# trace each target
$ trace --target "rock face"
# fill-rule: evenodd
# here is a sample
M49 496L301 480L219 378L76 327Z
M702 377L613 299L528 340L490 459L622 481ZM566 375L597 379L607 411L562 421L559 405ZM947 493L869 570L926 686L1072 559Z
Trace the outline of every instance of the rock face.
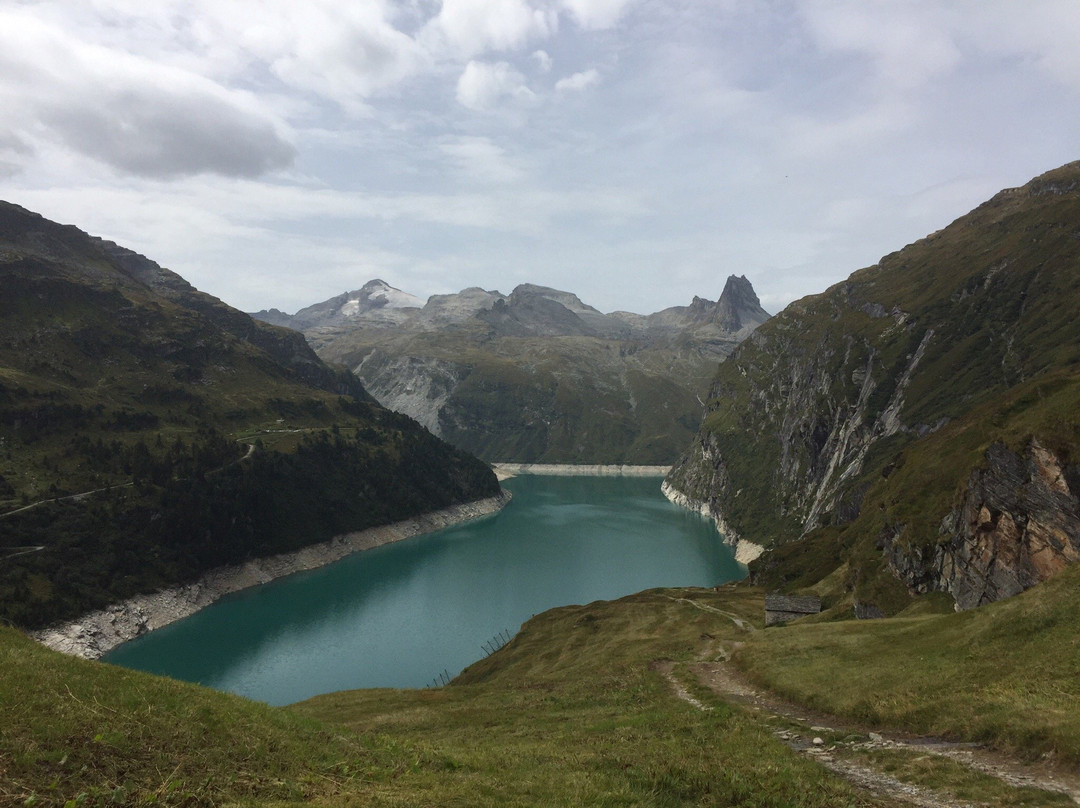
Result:
M456 363L448 360L426 357L403 356L393 357L378 348L368 354L354 370L357 377L374 379L378 386L377 399L387 408L407 415L420 423L436 435L441 435L440 415L449 402L456 387L462 380L461 367Z
M1080 349L1080 288L1075 281L1080 249L1080 163L1074 163L1000 194L946 228L885 258L820 294L796 302L753 332L718 369L700 431L667 479L667 488L693 508L713 515L726 533L772 547L827 532L842 539L833 561L851 566L848 584L867 614L901 608L904 588L895 573L915 591L949 590L963 607L1002 597L1045 577L1071 558L1076 516L1061 500L1065 490L1039 489L1037 474L1010 488L1020 470L1037 461L1040 446L1055 446L1058 467L1080 438L1074 405ZM947 550L936 528L955 506L948 495L967 481L972 488L965 511L952 516ZM1023 459L1007 465L997 448L984 466L984 455L995 440ZM818 566L792 552L785 563ZM1017 448L1024 435L1037 438L1031 449ZM906 471L890 481L890 475L906 462ZM912 484L913 468L919 468L918 486ZM907 490L898 489L900 476L909 482Z
M960 504L941 521L941 543L921 553L912 554L896 543L889 544L890 564L915 592L940 591L951 593L959 609L972 608L1016 594L1060 572L1067 565L1080 559L1080 466L1066 464L1035 440L1019 455L998 442L991 445L985 455L985 464L971 472Z
M816 614L821 611L821 598L814 596L787 596L773 593L765 595L765 623L766 627L788 622L810 615Z
M293 326L301 327L321 358L349 366L372 395L384 405L415 418L438 436L489 461L669 464L690 439L700 417L703 399L717 363L767 318L748 279L731 276L718 302L696 298L689 307L675 307L650 315L601 312L569 292L522 283L508 295L476 288L430 298L422 308L400 308L399 319L374 318L359 309L346 321L336 314L341 308L338 298L298 312ZM279 321L271 312L260 315Z
M697 511L703 515L712 519L722 540L735 548L735 560L739 563L746 565L760 557L765 550L764 546L743 539L728 525L723 520L722 515L713 510L705 503L699 500L694 500L672 486L666 479L661 486L661 491L665 497L675 504L688 509Z

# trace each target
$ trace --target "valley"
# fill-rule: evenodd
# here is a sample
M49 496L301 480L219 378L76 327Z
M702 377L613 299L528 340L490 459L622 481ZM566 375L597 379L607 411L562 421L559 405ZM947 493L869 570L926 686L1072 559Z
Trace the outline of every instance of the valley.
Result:
M1075 2L558 0L166 0L0 1L0 808L1060 808L1080 806L1080 22Z
M1000 193L956 222L776 315L717 337L725 296L664 315L685 325L696 306L711 337L651 333L646 318L600 314L567 293L528 285L505 296L476 289L424 303L377 282L308 313L308 340L362 377L405 380L400 393L437 403L425 415L450 441L470 433L475 452L519 464L665 465L672 432L646 452L646 431L613 417L627 389L605 381L617 357L649 379L632 400L662 400L676 356L712 357L704 417L663 483L669 497L714 519L726 542L759 546L747 583L657 590L539 612L506 645L436 688L341 690L278 709L179 682L55 654L11 627L1 629L0 799L25 805L285 803L379 805L484 805L1041 806L1077 804L1080 765L1078 609L1080 540L1080 336L1076 322L1080 164L1072 163ZM185 579L227 560L257 558L340 533L498 494L493 469L374 400L354 375L324 364L295 332L247 319L139 256L5 207L3 326L15 346L3 363L3 560L0 595L7 619L24 630ZM764 630L764 597L776 591L820 598L821 613ZM560 405L527 429L542 388ZM727 303L754 294L733 276ZM454 408L484 413L472 433ZM573 403L593 382L599 398Z

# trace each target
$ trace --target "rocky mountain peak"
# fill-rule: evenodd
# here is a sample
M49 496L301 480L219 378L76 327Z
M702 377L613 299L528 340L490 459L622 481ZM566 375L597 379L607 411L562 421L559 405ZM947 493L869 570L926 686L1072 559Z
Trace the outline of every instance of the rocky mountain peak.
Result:
M496 301L490 310L477 312L476 317L487 324L499 336L544 336L593 334L593 331L580 315L593 316L602 320L607 319L596 310L586 306L574 294L530 284L524 284L515 288L508 298Z
M468 287L454 294L431 295L422 309L420 321L424 327L437 327L462 322L485 310L490 309L499 301L506 299L503 294L495 290L490 291L477 287Z
M538 285L526 283L516 287L511 294L511 302L523 301L532 298L541 298L556 302L568 310L576 314L586 313L595 314L601 313L593 307L583 303L576 294Z
M718 302L695 295L688 307L677 307L674 311L681 312L680 323L684 326L694 325L695 326L711 324L716 319Z
M726 331L738 332L746 328L755 328L769 318L769 314L761 307L760 301L751 283L745 276L730 275L727 279L724 289L716 305L716 323Z
M740 276L730 275L727 279L720 300L728 299L745 307L760 307L760 301L751 283L744 275Z
M345 294L346 300L340 309L340 315L349 317L368 312L377 309L390 309L419 308L423 306L423 301L416 297L392 286L380 279L373 279L365 284L361 289Z

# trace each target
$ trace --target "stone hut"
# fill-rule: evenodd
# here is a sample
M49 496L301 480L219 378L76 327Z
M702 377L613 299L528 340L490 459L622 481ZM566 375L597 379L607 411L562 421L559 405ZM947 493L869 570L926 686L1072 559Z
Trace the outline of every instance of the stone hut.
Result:
M816 596L791 596L779 594L768 594L765 598L765 623L766 627L780 623L787 622L811 614L818 614L821 610L821 598Z

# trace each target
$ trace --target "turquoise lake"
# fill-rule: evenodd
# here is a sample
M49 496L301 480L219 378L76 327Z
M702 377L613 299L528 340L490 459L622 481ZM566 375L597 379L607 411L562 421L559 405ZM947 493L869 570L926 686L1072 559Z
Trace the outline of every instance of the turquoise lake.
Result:
M513 633L532 616L553 607L621 597L652 587L713 586L743 577L745 573L710 521L672 505L660 494L660 478L520 476L504 482L515 498L500 513L472 522L359 553L324 568L297 574L229 596L195 615L120 646L104 658L107 662L175 677L278 705L337 690L380 687L409 688L429 686L443 670L452 676L486 654L482 647L501 632Z

